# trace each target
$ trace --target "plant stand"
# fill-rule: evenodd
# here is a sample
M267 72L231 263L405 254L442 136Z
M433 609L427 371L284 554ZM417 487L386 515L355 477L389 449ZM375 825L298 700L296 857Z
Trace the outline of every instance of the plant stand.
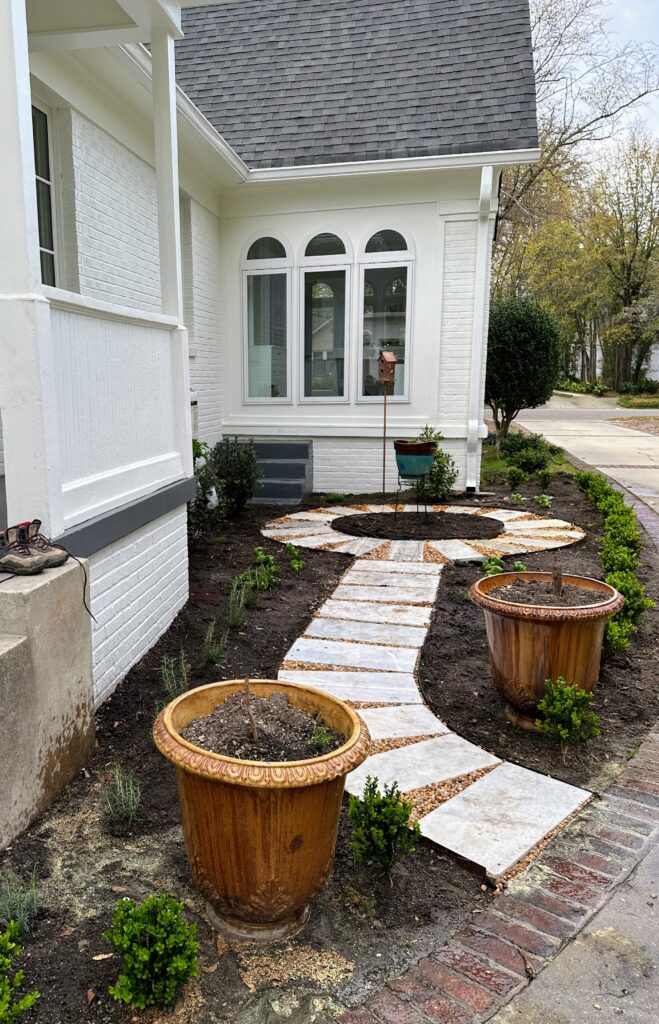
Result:
M395 505L394 517L395 521L397 518L400 494L403 487L413 486L415 493L417 510L415 514L419 515L419 508L422 503L424 507L424 520L428 518L428 510L427 495L425 483L427 474L419 477L402 477L399 472Z

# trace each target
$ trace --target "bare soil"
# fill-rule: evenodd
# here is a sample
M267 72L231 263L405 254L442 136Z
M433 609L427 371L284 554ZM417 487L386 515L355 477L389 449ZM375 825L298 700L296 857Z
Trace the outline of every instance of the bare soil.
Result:
M500 600L523 605L533 605L545 607L563 607L568 608L601 603L604 595L570 584L564 584L559 596L554 591L551 582L520 580L496 589L489 596Z
M294 707L283 692L265 698L241 693L234 694L225 700L209 715L194 721L180 733L187 741L213 753L246 760L264 762L286 762L310 759L335 750L345 742L345 737L332 730L320 717L300 708ZM247 707L248 700L252 718Z
M421 539L428 540L451 539L488 539L497 536L501 531L501 524L490 518L457 513L430 512L426 515L422 509L418 512L380 513L346 516L335 519L331 524L333 529L356 536L361 536L386 539Z

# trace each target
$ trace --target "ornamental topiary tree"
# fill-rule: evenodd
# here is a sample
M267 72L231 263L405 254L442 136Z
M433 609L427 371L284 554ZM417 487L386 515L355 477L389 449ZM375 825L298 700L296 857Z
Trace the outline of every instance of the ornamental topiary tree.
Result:
M492 411L495 425L497 451L507 435L511 423L522 409L536 407L545 403L550 397L558 376L559 366L559 337L553 321L531 298L506 297L495 301L491 309L489 331L485 399Z

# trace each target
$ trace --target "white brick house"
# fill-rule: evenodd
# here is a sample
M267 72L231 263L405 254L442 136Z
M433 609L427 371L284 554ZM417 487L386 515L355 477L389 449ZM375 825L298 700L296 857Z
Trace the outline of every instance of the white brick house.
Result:
M0 103L3 149L0 171L4 211L0 245L0 396L8 523L40 516L47 531L90 560L95 694L100 703L163 631L187 599L186 499L192 494L190 395L196 435L213 443L227 433L313 442L313 488L356 491L378 488L382 402L371 377L380 347L395 350L399 361L390 415L390 433L410 437L429 421L441 429L460 469L459 487L478 486L490 259L500 175L504 166L537 158L527 0L507 0L499 6L430 0L275 0L210 3L190 0L4 1L0 8Z

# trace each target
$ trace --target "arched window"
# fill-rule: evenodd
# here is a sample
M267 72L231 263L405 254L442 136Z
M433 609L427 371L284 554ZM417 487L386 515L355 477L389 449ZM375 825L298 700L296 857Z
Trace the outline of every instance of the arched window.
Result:
M245 324L245 397L247 401L291 401L290 375L290 302L292 261L283 242L276 237L265 235L250 243L243 265Z
M362 295L362 325L359 394L360 400L381 399L382 388L378 381L378 358L382 350L393 352L397 359L392 397L404 400L409 396L408 372L410 339L409 297L413 264L413 256L408 242L400 232L391 228L382 228L368 238L361 257Z
M346 243L333 232L321 232L311 238L304 248L301 271L302 318L301 401L318 400L328 402L345 401L347 397L346 379L348 306L350 283L350 257Z
M306 246L305 257L321 257L342 255L346 255L346 248L342 240L336 235L332 233L320 233L313 237Z

